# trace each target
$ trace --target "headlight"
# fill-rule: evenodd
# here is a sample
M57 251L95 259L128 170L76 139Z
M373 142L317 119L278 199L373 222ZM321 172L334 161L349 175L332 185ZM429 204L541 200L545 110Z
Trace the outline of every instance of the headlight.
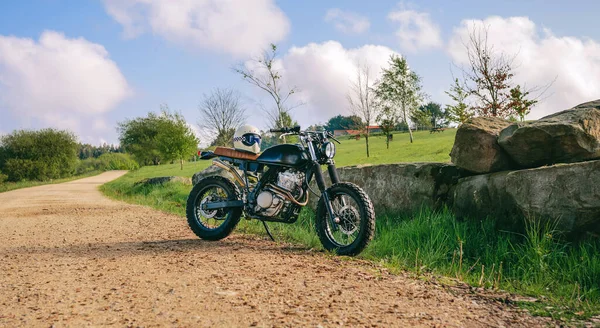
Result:
M322 149L325 156L329 158L333 158L335 156L336 148L335 150L335 145L331 142L327 142L323 144Z

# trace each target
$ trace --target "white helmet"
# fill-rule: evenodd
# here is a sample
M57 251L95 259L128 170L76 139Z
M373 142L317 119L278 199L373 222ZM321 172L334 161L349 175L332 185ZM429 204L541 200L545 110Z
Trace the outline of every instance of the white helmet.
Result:
M249 125L243 125L236 130L233 139L234 148L242 151L251 152L257 154L260 152L261 138L260 131L256 127Z

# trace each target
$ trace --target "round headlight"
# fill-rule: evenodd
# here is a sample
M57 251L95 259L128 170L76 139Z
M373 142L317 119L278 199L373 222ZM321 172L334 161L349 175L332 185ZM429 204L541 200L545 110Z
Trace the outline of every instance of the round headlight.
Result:
M335 145L331 142L327 142L323 144L323 152L327 158L333 158L335 155L335 150L336 152Z

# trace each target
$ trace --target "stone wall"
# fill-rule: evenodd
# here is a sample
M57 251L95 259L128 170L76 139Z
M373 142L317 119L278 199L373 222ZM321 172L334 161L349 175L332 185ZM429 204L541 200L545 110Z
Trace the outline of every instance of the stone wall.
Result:
M354 183L363 188L373 201L376 211L383 211L390 210L396 212L412 213L424 207L439 208L445 204L449 196L451 187L458 181L459 171L454 165L442 163L399 163L401 164L366 165L338 168L340 180ZM316 196L311 199L312 206L316 205ZM329 186L328 176L326 180Z

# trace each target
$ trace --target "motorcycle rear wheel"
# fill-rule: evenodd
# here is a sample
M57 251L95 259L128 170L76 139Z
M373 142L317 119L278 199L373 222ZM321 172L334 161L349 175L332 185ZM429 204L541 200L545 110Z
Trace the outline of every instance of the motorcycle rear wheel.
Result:
M326 250L333 251L340 255L347 255L351 256L358 255L369 243L373 239L375 232L375 215L373 205L369 197L361 188L354 184L350 183L337 183L326 190L333 207L334 213L340 222L334 222L329 217L323 196L322 195L317 206L316 217L315 221L317 233L322 244Z
M232 182L225 178L218 176L214 176L205 178L198 182L192 189L188 197L186 209L187 222L192 231L201 239L210 240L219 240L228 236L233 230L240 220L242 212L242 207L203 211L201 207L202 202L211 202L240 199L240 194L239 190Z

